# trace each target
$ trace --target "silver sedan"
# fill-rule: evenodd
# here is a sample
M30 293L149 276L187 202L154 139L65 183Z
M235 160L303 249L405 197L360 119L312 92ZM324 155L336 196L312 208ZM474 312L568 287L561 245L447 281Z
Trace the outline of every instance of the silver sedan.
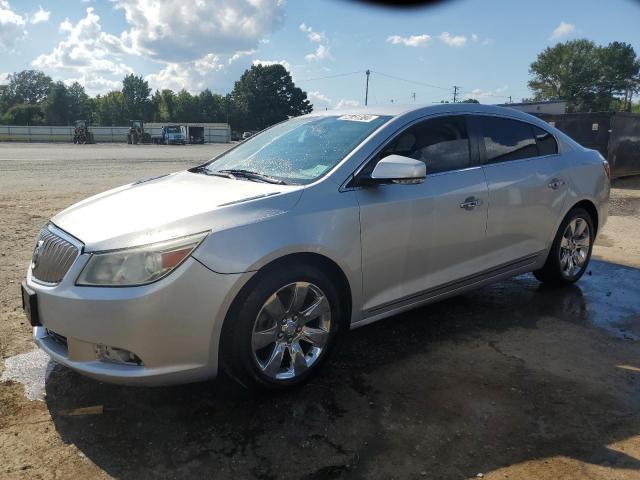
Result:
M305 382L327 359L338 337L347 330L514 275L532 272L540 281L561 286L577 281L587 268L594 239L608 216L609 164L596 152L584 148L545 122L515 110L478 105L456 104L407 109L397 108L322 112L291 119L265 130L205 164L189 170L140 181L91 197L54 216L40 232L22 291L24 308L34 328L34 341L56 361L79 372L104 381L142 385L189 382L215 377L221 369L247 387L287 388Z

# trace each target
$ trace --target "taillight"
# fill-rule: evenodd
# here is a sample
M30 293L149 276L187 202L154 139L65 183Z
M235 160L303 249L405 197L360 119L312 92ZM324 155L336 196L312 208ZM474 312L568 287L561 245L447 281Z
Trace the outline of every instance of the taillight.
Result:
M609 180L611 180L611 174L610 165L608 161L607 160L603 160L603 167L606 175Z

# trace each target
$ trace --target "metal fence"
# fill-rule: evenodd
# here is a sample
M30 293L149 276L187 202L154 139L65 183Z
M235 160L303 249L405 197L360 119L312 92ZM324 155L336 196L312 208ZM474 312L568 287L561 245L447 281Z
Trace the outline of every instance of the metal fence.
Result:
M585 147L598 150L610 163L613 177L619 177L640 174L640 115L636 114L617 112L594 112L592 113L577 113L553 115L543 114L537 115L571 137Z
M73 142L74 126L28 126L0 125L0 141L41 142ZM126 143L129 127L121 126L91 126L89 131L93 132L96 142ZM186 124L204 127L204 138L206 143L225 143L230 141L230 128L228 124ZM153 135L161 135L161 125L155 124L151 126L145 126L145 131Z

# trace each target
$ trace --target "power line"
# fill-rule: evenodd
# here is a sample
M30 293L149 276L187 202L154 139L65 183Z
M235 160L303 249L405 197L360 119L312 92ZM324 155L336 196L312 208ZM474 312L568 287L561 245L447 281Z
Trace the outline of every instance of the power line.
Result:
M369 105L368 104L368 100L369 82L370 71L368 68L365 73L366 73L366 81L365 100L365 106Z
M358 71L357 71L326 76L313 78L303 79L295 79L296 83L313 81L320 80L329 79L347 76L361 73L364 71L360 70Z
M444 90L449 91L449 87L443 87L435 85L422 82L416 81L395 76L387 74L377 71L371 70L371 72L386 77L400 81L402 81L432 88Z

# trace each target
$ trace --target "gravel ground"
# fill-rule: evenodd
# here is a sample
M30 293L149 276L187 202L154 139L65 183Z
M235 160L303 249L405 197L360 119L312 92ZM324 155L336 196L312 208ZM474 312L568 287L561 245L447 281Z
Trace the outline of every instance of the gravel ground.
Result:
M18 287L28 264L36 231L56 212L91 194L141 178L182 169L203 162L228 146L224 145L175 147L103 145L0 144L0 359L0 478L211 478L443 478L462 479L482 474L489 479L640 479L640 333L640 178L619 180L612 191L611 216L596 245L591 271L574 287L558 290L541 287L529 274L356 330L346 337L340 353L313 383L286 395L248 395L226 379L179 387L147 389L112 386L81 377L35 353L20 305ZM69 409L103 406L97 415L68 416Z

